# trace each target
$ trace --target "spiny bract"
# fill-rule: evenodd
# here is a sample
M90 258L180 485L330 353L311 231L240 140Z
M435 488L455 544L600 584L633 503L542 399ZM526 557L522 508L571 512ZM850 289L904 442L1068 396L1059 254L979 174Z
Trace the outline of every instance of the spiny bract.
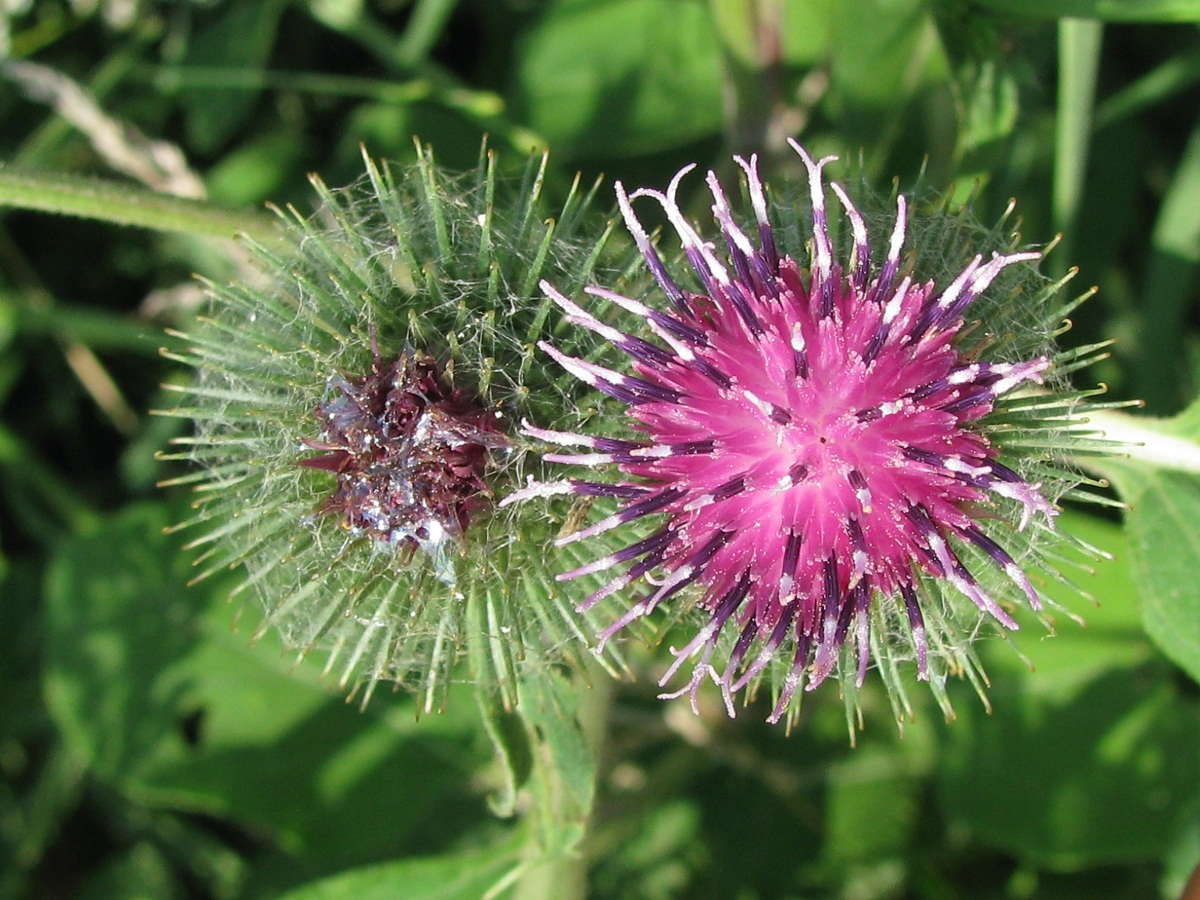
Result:
M477 171L449 175L420 147L416 165L394 172L369 160L361 183L335 191L314 180L321 205L311 218L289 211L278 244L251 244L256 271L234 285L207 284L211 308L184 336L189 349L174 356L197 370L196 382L178 388L187 399L173 413L196 421L175 457L198 466L173 482L197 484L196 514L186 525L197 530L203 575L229 567L244 574L238 591L254 594L267 610L263 629L275 628L292 649L324 648L340 683L362 687L364 701L379 680L401 682L421 692L426 708L437 705L460 658L470 659L459 675L513 705L521 670L585 652L595 630L566 603L551 574L575 557L554 564L552 524L535 510L498 510L494 501L541 471L515 426L523 416L558 417L574 404L575 380L535 360L534 344L554 323L553 304L536 289L542 276L580 286L604 265L605 219L587 215L593 193L573 188L556 218L548 218L541 197L547 160L532 160L522 179L498 177L494 155L483 153Z

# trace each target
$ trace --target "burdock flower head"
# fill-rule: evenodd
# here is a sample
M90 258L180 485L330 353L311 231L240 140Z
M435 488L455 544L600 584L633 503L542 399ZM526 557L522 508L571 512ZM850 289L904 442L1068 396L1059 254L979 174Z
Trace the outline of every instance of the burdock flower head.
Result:
M322 454L298 460L299 465L336 473L337 487L318 509L319 514L336 516L349 532L395 547L398 564L410 562L414 551L421 548L431 559L435 572L453 582L455 571L448 552L465 539L472 512L487 506L491 494L486 480L492 451L509 445L500 429L499 415L464 397L461 389L449 389L435 359L420 352L384 362L376 346L370 372L362 377L333 376L329 395L314 411L321 426L319 438L304 438L304 443Z
M239 591L257 596L266 610L264 624L301 652L324 648L336 681L361 688L364 699L380 680L408 684L435 706L461 658L470 663L460 674L513 704L522 667L583 651L593 630L561 597L555 583L551 527L536 509L501 510L496 502L541 469L516 430L525 415L551 420L575 405L576 381L551 366L535 364L535 343L554 322L553 305L536 287L541 276L579 286L596 271L604 243L604 219L592 228L587 212L592 194L575 189L553 219L541 208L546 159L532 161L522 179L501 178L489 153L474 172L450 176L421 148L416 165L394 172L369 160L362 182L334 191L315 180L320 205L311 218L289 211L277 245L250 244L256 268L238 284L209 284L210 308L184 336L188 349L174 356L197 370L196 381L178 388L188 399L174 412L197 423L176 457L200 465L176 482L197 484L194 545L203 550L201 576L230 567L242 573Z
M1014 629L1013 600L1040 612L1045 604L1023 568L1043 565L1038 539L1053 532L1056 500L1079 479L1056 463L1055 452L1084 395L1062 391L1062 373L1078 366L1087 352L1059 353L1050 340L1068 304L1053 301L1057 288L1034 270L1041 253L1007 248L965 259L958 239L905 253L906 239L921 231L901 194L882 249L843 187L832 183L832 209L822 171L833 157L815 161L794 143L807 171L807 248L782 246L755 159L741 160L753 222L742 228L715 174L707 176L722 248L704 239L685 218L676 199L685 168L665 191L616 189L621 212L665 301L643 301L597 286L584 291L604 304L578 302L547 282L542 286L573 322L602 336L633 360L627 372L602 367L543 342L542 349L570 374L625 404L636 437L610 437L525 426L528 435L582 452L548 452L549 462L618 470L619 480L564 480L531 485L515 499L562 494L615 499L616 509L558 541L573 544L624 525L653 524L625 546L560 575L563 580L604 572L609 581L582 603L583 610L610 594L622 597L626 611L601 633L604 641L674 598L692 597L703 622L666 672L662 685L690 660L693 674L676 696L715 680L733 716L735 694L775 670L773 722L794 710L801 686L810 691L836 673L852 696L874 658L902 716L907 705L896 661L908 657L946 705L943 681L951 671L980 677L970 643L983 620ZM659 255L630 205L640 196L657 200L679 237L690 271L676 272ZM654 341L620 330L606 321L606 308L630 312ZM947 258L964 267L946 277Z

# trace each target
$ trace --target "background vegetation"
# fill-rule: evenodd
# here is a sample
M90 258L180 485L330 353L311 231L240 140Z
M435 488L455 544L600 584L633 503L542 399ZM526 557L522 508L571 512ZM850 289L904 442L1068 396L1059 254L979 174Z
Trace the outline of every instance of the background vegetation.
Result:
M0 898L455 898L584 895L600 898L1177 897L1200 856L1200 611L1195 592L1200 516L1194 459L1200 412L1185 409L1198 384L1196 266L1200 252L1200 3L1188 0L49 0L7 2L0 75L0 287ZM250 647L259 610L226 602L229 582L188 588L189 557L163 528L184 515L187 495L154 488L177 471L155 456L185 424L148 413L169 404L159 385L189 376L159 356L163 326L185 327L200 302L193 271L218 281L235 273L241 251L219 235L252 225L265 200L312 209L308 171L337 186L361 175L360 144L376 157L412 160L416 134L450 167L473 167L484 135L518 171L531 147L552 147L547 193L561 201L575 172L661 187L687 161L724 169L730 152L762 151L778 177L788 174L782 137L796 134L814 151L858 155L879 190L917 178L962 196L977 190L980 217L991 222L1015 196L1029 242L1066 235L1048 263L1101 290L1077 315L1071 342L1117 339L1111 359L1083 375L1171 420L1149 425L1184 449L1167 464L1116 463L1108 473L1134 511L1068 510L1066 527L1114 555L1081 580L1097 607L1060 588L1055 597L1088 619L1086 629L1065 620L1052 641L1037 626L981 649L992 680L990 715L966 686L955 685L958 720L947 724L927 697L901 735L882 697L865 696L867 728L851 749L836 690L820 691L791 735L762 724L765 708L728 722L718 702L694 718L683 703L656 701L652 676L615 686L597 757L544 722L573 827L561 846L584 834L569 868L511 875L531 843L532 817L493 815L505 778L468 690L454 689L444 712L417 718L411 697L381 692L362 713L321 681L320 660L297 663L266 639ZM168 205L159 221L128 194L67 177L105 174L230 209L228 222ZM46 208L117 220L125 203L145 230L45 214Z

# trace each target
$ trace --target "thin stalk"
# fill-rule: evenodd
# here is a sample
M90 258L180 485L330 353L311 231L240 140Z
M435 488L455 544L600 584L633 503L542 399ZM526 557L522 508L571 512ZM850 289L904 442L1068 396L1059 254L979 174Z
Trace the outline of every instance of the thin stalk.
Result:
M142 227L158 231L228 238L244 233L263 243L274 241L278 233L275 221L265 213L226 209L214 204L156 193L119 182L68 174L23 170L11 167L0 167L0 207L6 206L72 216L114 224Z
M1065 272L1065 261L1072 256L1070 242L1074 224L1077 220L1085 186L1090 140L1092 134L1096 84L1103 33L1103 24L1092 20L1064 19L1058 25L1060 59L1055 144L1055 166L1052 204L1055 228L1064 235L1062 251L1052 257L1052 264L1058 268L1058 274Z

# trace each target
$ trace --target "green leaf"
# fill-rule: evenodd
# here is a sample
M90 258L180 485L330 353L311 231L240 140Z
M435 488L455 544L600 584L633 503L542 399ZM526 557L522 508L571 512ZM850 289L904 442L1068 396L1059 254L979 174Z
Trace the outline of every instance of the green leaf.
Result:
M1145 399L1150 410L1162 413L1176 412L1186 400L1188 370L1184 364L1187 317L1192 307L1197 270L1200 265L1200 217L1195 213L1200 206L1200 123L1197 123L1165 194L1152 235L1153 248L1141 293L1142 316L1137 341L1136 394Z
M175 881L170 863L160 849L147 842L137 844L109 861L95 874L88 878L76 896L77 900L110 900L117 897L135 900L172 900L186 896L183 886Z
M868 175L887 178L893 173L886 168L893 149L904 151L903 139L913 125L914 104L924 90L944 79L946 59L938 42L928 3L915 0L850 0L838 4L829 47L829 91L820 108L838 122L834 147L840 152L853 147L868 148L864 161ZM804 9L807 4L786 4Z
M583 835L594 797L595 787L595 759L580 719L581 691L604 691L607 685L582 686L553 670L530 673L520 681L520 712L537 739L533 750L538 756L540 804L543 810L543 845L549 856L569 852Z
M1195 576L1200 569L1200 539L1195 526L1200 520L1200 400L1173 420L1115 415L1094 417L1094 424L1111 438L1128 444L1128 456L1102 459L1094 463L1114 484L1129 509L1125 516L1129 537L1129 561L1141 600L1142 617L1146 630L1165 655L1200 682L1200 583Z
M338 697L335 685L322 683L318 665L298 665L271 640L252 648L245 633L231 631L234 610L222 604L205 620L206 640L185 663L196 684L189 704L198 720L199 744L182 752L165 753L140 775L135 794L146 804L195 810L251 823L275 836L278 850L256 861L253 884L266 894L328 872L390 858L400 850L426 852L454 838L484 815L484 805L473 787L474 773L486 758L472 742L476 727L469 695L450 696L447 711L419 718L412 697L378 697L365 712Z
M285 186L286 176L299 167L304 148L296 136L281 129L244 142L235 150L227 154L206 173L205 180L209 196L224 203L239 205L259 204L269 198L276 199Z
M251 621L237 631L238 610L224 601L226 585L212 584L203 592L185 587L191 571L177 538L163 533L170 516L162 506L143 505L112 515L97 531L67 543L55 557L47 583L47 698L67 748L98 778L143 806L232 818L270 839L255 863L254 885L268 893L338 869L385 860L399 851L428 852L457 837L485 812L472 784L474 772L487 758L471 742L476 726L469 695L453 696L448 713L416 718L412 698L379 699L365 712L347 704L323 683L319 667L284 656L272 639L250 647Z
M280 900L410 900L476 900L487 895L518 863L519 847L510 844L488 850L403 860L356 869L307 885L283 895Z
M1124 121L1146 109L1165 103L1200 80L1200 48L1193 49L1168 57L1148 72L1110 95L1096 108L1095 127L1101 128Z
M971 202L994 178L1003 184L1025 165L1021 146L1038 133L1021 127L1027 120L1028 85L1034 78L1027 55L1012 52L1014 40L1011 25L998 17L978 15L966 1L933 3L940 40L952 70L951 91L954 99L957 127L947 138L955 142L954 166L941 176L955 181L955 202ZM935 175L939 164L935 144L931 158Z
M476 693L481 716L485 729L492 744L500 770L501 784L498 790L489 800L489 804L495 814L502 817L512 816L516 812L517 792L528 781L532 768L532 755L529 739L519 713L504 708L496 694L479 689Z
M1200 520L1200 478L1191 474L1162 471L1152 475L1125 477L1123 495L1132 508L1129 518L1131 561L1138 574L1143 596L1143 618L1148 633L1170 658L1200 682L1200 592L1197 588L1197 574L1200 570L1200 537L1195 528Z
M163 505L134 506L104 524L103 528L67 543L54 557L46 578L46 699L67 747L87 766L106 780L125 780L155 753L164 736L180 730L179 713L188 678L181 672L167 673L173 662L191 650L199 636L192 618L200 595L186 592L187 565L163 532L170 521Z
M1200 0L969 0L970 5L1009 15L1036 18L1079 18L1126 22L1200 22Z
M904 757L911 749L874 746L865 752L856 754L830 772L825 801L825 840L823 855L827 865L839 867L875 863L902 855L917 824L921 808L920 797L924 785L904 764ZM906 738L916 729L908 728Z
M1065 868L1158 860L1175 835L1177 817L1195 790L1195 772L1200 761L1200 716L1140 631L1133 580L1123 561L1102 561L1095 576L1081 579L1081 587L1095 590L1099 607L1082 611L1088 623L1086 629L1065 621L1055 637L1047 639L1037 622L1024 620L1013 640L1030 663L1028 667L1008 647L986 646L983 659L994 684L989 697L995 710L988 716L967 696L957 704L960 720L948 727L941 787L942 803L951 821L976 839L1007 850L1036 865ZM1129 551L1117 526L1070 515L1065 527L1123 559ZM1060 602L1078 609L1078 600L1063 596Z
M532 829L525 851L516 897L522 900L554 896L571 897L586 895L586 863L577 848L585 833L595 793L596 751L589 737L602 723L608 703L608 681L587 685L580 674L574 681L554 668L529 671L518 681L519 703L517 711L524 721L533 754L533 772L529 782L535 805L530 814ZM607 678L592 667L592 674L601 679Z
M1194 525L1200 521L1200 480L1197 476L1179 472L1138 470L1131 467L1122 475L1111 469L1122 496L1131 507L1127 517L1129 531L1131 564L1137 573L1146 630L1164 652L1195 679L1200 681L1200 593L1197 589L1196 574L1200 569L1200 543Z
M262 69L273 45L280 18L287 5L283 0L266 0L266 2L234 3L220 6L217 19L200 30L189 43L183 63L184 67L201 67L226 68L234 71ZM230 138L252 112L262 87L249 90L236 86L225 89L188 88L185 80L181 99L187 113L186 121L190 144L200 151L213 151Z
M833 28L831 88L842 96L842 103L884 111L889 105L912 96L930 72L925 66L937 58L932 53L936 41L930 40L933 31L928 5L920 0L848 0L837 5L838 27Z
M624 156L675 146L718 132L722 124L720 46L706 4L692 0L584 0L580 2L556 3L524 39L518 50L514 104L526 110L526 122L561 154Z
M956 155L958 159L957 173L963 186L960 191L975 191L974 182L987 182L1011 152L1011 140L1020 115L1019 84L1013 65L998 55L993 58L974 60L963 64L957 77L959 95L958 106L961 123L957 135Z
M1187 898L1186 887L1188 882L1200 866L1200 794L1197 794L1182 814L1179 821L1179 830L1163 861L1164 869L1161 885L1161 896Z

